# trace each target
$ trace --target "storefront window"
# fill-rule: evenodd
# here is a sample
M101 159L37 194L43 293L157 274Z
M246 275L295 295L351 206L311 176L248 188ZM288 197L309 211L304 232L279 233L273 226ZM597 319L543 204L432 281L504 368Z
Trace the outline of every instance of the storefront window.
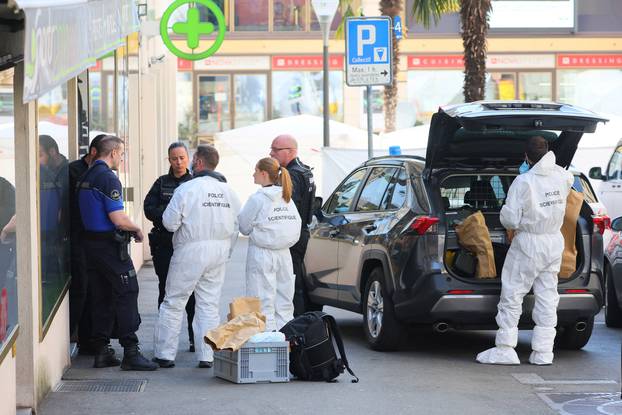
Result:
M597 112L622 115L622 69L584 69L582 70L559 70L557 74L557 99L561 102L578 105Z
M305 0L274 0L273 7L273 22L275 31L304 31L305 27L307 10Z
M303 114L307 114L321 116L323 101L323 74L320 70L312 72L308 71L273 71L272 76L272 102L273 117L277 118ZM339 71L330 71L329 80L329 112L332 119L339 121L343 121L343 73Z
M13 80L13 69L0 71L0 355L17 325L18 318L17 299L16 252L15 191L15 162L14 129Z
M58 303L66 287L70 276L69 257L69 224L68 217L69 199L68 153L68 114L67 87L63 85L38 98L39 168L39 200L40 224L42 315L43 326L47 325L48 319Z
M266 99L267 87L267 75L234 75L235 102L235 128L238 128L266 121L267 117L267 103Z
M269 0L235 0L235 10L234 14L235 26L236 31L268 31L269 13Z
M460 103L464 102L463 93L463 84L464 76L462 71L458 70L417 70L408 72L408 97L409 101L414 107L416 111L416 120L417 124L424 123L429 123L433 114L438 110L439 106Z
M89 69L89 76L88 80L89 86L89 116L91 136L99 134L103 132L114 133L116 129L114 118L114 75L115 65L114 52L97 61L96 65Z
M178 126L178 138L188 143L194 148L194 140L197 133L197 127L196 118L193 107L192 72L188 71L186 72L177 72L176 89L176 111Z
M516 99L516 77L514 73L498 73L494 72L486 74L485 95L485 99L490 100L512 100Z
M198 103L199 107L199 134L210 135L214 133L231 129L230 96L230 82L229 75L199 76L199 99Z
M552 101L552 73L548 72L521 72L519 75L519 94L518 98L521 100L545 101L549 102Z

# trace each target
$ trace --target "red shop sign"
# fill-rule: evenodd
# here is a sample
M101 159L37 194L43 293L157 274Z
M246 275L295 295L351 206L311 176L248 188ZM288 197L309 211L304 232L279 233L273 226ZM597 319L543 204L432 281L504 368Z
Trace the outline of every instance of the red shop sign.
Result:
M321 70L323 67L323 57L320 55L284 55L278 56L272 56L272 70L297 70L301 69L314 70ZM344 64L344 55L329 55L329 68L332 70L343 70Z
M192 71L193 67L193 65L192 61L187 60L179 58L177 58L177 70L180 71Z
M102 67L102 60L98 60L100 59L96 60L94 65L88 68L88 70L92 72L97 71L101 71Z
M408 69L417 68L464 68L463 55L410 55L408 58Z
M579 67L602 68L622 68L622 54L557 54L557 67Z

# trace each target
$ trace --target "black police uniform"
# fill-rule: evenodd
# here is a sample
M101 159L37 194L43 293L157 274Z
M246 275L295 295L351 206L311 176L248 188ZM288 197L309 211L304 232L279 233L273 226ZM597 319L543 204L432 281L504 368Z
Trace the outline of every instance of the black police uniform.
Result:
M316 188L312 171L309 167L296 158L289 163L286 167L291 177L293 186L292 198L298 210L301 219L302 227L299 241L290 248L295 275L294 312L294 317L314 308L308 298L304 281L304 258L306 251L309 238L309 233L308 226L311 222L312 214L312 208L315 196L315 192Z
M135 356L138 352L138 339L135 333L139 329L140 321L137 301L139 289L135 270L129 252L129 234L117 230L107 214L123 209L121 182L103 160L96 160L78 182L78 200L81 219L85 230L83 234L89 278L89 288L92 295L91 311L92 343L98 354L104 353L116 324L119 341L125 350L123 366L128 355ZM156 368L148 366L142 368L130 367L126 369L153 370ZM127 237L121 242L119 235Z
M71 273L72 277L69 292L70 322L70 333L74 333L77 328L78 344L80 353L93 353L90 343L91 332L90 325L90 303L88 295L88 279L86 257L86 253L84 249L83 234L84 229L80 215L78 203L77 185L80 178L90 168L84 157L69 163L69 184L71 247Z
M173 233L168 231L162 224L162 216L172 197L175 189L181 184L192 179L192 175L188 171L182 176L177 178L170 169L168 174L159 177L155 182L148 193L144 201L144 211L146 218L152 222L154 226L149 235L149 243L154 266L159 282L158 308L163 301L165 296L165 289L168 271L173 253L173 246L172 241ZM194 335L192 327L192 322L194 317L195 305L195 298L193 293L189 298L185 308L187 315L189 340L192 346L194 342Z

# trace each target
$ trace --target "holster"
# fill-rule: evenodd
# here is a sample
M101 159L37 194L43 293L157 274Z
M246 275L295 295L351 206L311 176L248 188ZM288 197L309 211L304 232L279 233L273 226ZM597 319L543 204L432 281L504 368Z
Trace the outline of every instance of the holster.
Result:
M126 231L116 230L114 233L114 240L118 246L118 255L120 260L124 262L129 260L131 258L129 246L130 246L131 233Z

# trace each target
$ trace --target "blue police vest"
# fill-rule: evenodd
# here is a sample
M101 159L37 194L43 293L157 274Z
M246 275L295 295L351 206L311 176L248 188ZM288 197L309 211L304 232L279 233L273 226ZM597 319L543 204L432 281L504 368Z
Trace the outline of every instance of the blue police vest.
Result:
M85 230L89 232L110 232L114 231L116 227L109 218L109 213L119 210L123 210L122 191L122 186L119 179L103 160L96 160L78 183L78 199L80 214Z

